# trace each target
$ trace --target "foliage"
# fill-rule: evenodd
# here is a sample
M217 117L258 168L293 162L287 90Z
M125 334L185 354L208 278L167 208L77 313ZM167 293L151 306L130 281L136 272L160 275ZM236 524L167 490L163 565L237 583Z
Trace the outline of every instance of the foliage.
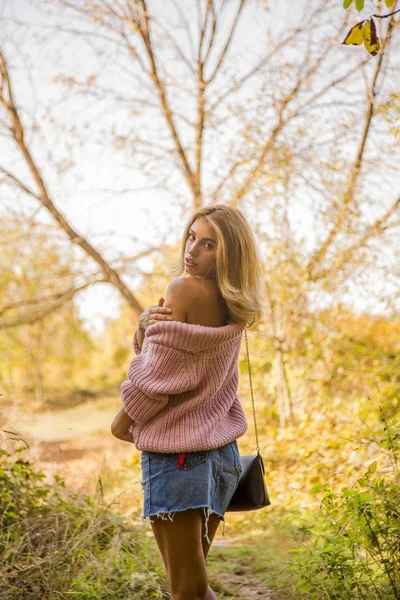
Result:
M371 18L361 21L352 27L343 42L346 45L359 45L363 43L369 53L374 56L377 54L380 48L380 42L376 30L376 26L372 16Z
M400 594L400 465L399 461L400 439L400 423L395 419L389 421L382 415L384 427L375 432L380 436L380 448L386 456L390 468L382 468L379 474L378 463L375 459L355 481L353 485L343 487L340 492L332 491L328 483L316 485L310 491L316 495L323 492L320 511L316 520L309 522L308 529L313 538L300 548L290 550L295 556L289 569L298 573L300 593L309 598L311 593L314 599L353 600L398 599Z
M379 52L381 45L377 32L376 25L373 17L378 18L387 18L395 14L400 11L394 11L394 12L382 15L374 15L354 25L349 31L343 43L346 45L360 45L364 43L365 48L371 55L375 56ZM355 6L359 13L364 9L364 0L355 0ZM343 6L346 10L352 5L353 0L343 0ZM395 4L396 0L384 0L386 7L390 8ZM382 0L378 0L378 4L382 2Z
M89 357L90 360L85 387L98 388L117 386L125 379L128 365L133 352L132 345L133 334L137 326L138 321L136 316L125 302L121 300L119 313L117 317L108 319L104 329L99 335L93 336L96 352L92 352ZM160 296L165 297L166 290L171 279L168 273L168 261L159 259L155 256L151 258L152 266L152 277L144 280L139 289L134 292L141 306L146 307L157 304ZM166 247L165 256L175 256L178 251L178 245L172 248Z
M290 361L290 371L298 376L292 381L303 387L301 397L305 399L313 395L330 404L344 402L348 405L354 402L359 408L365 403L363 399L370 398L374 401L373 406L377 407L377 397L384 403L385 416L395 414L399 409L400 386L399 367L399 333L400 323L396 318L375 317L368 315L357 315L339 305L335 310L321 311L318 317L318 326L312 321L305 325L297 340ZM363 417L371 416L372 410L370 404L367 411L362 411ZM378 410L373 408L373 419L379 418Z
M355 5L357 10L360 12L363 10L364 6L365 0L355 0ZM348 8L352 5L353 1L354 0L343 0L343 6L346 10ZM395 4L396 0L384 0L385 4L388 8L390 8ZM378 0L379 4L383 0Z
M380 104L377 108L376 112L382 115L385 120L390 126L390 132L396 139L400 133L400 95L395 93L391 93L385 103Z
M19 219L10 217L0 219L0 243L2 259L0 269L0 386L5 393L3 400L16 400L23 397L36 400L38 407L51 395L64 395L81 387L84 382L82 375L86 378L89 353L94 350L91 338L83 327L70 293L74 291L78 277L73 254L53 232L53 228L43 225L30 226ZM60 299L66 296L69 300L60 305Z
M138 600L165 598L166 583L161 566L149 560L146 538L141 541L138 531L131 527L122 516L112 513L97 497L81 496L67 489L63 480L56 475L53 486L44 481L45 475L36 471L31 462L22 457L25 448L21 447L11 452L3 448L0 453L0 598L6 600L37 600L41 598L55 599L77 597L81 600L126 599Z

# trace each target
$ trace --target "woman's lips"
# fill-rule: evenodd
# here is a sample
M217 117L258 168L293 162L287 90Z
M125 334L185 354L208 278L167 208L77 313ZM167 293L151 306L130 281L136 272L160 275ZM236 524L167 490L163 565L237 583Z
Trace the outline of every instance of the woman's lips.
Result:
M193 267L197 265L191 261L190 261L187 259L185 259L185 262L187 266L193 266Z

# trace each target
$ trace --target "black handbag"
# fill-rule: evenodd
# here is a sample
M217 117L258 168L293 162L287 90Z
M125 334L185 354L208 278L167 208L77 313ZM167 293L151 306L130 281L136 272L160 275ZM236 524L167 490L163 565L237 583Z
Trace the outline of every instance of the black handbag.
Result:
M241 464L243 469L236 489L227 508L227 512L240 511L247 511L254 510L268 506L270 502L264 478L265 469L259 446L253 392L250 365L248 346L247 333L245 328L245 337L249 375L253 412L255 430L257 454L254 456L240 456Z

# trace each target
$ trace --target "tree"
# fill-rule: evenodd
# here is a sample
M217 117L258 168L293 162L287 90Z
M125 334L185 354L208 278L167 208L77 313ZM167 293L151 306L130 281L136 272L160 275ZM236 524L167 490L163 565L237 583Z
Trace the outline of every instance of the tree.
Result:
M26 236L27 222L4 217L0 222L0 243L2 260L0 270L0 384L7 397L17 402L24 396L29 397L33 395L39 408L50 392L65 393L79 386L82 375L87 367L92 348L90 336L83 329L73 301L74 295L89 285L89 281L79 284L79 262L65 246L65 242L56 238L50 228L39 225L29 231L30 235Z
M61 39L83 43L92 58L101 57L102 67L82 75L67 70L56 78L55 85L61 84L71 104L72 130L102 145L108 144L128 158L129 169L137 168L148 183L182 201L180 208L182 215L208 203L223 202L239 206L250 214L265 257L266 318L258 333L274 343L279 386L278 401L281 427L292 419L293 403L286 363L305 322L313 318L314 302L342 293L369 262L368 268L376 271L374 242L392 251L390 237L398 225L399 196L389 189L398 149L379 133L385 126L380 110L397 75L390 59L395 53L390 41L397 22L389 18L382 35L383 50L372 64L369 57L344 57L339 41L349 16L337 27L333 15L340 14L326 2L307 3L297 23L280 28L260 7L249 1L224 2L197 0L189 17L175 0L160 4L155 0L78 2L73 0L53 0L45 4L48 20ZM34 162L14 97L7 63L3 58L3 104L7 117L3 122L14 148L25 163L37 189L33 189L9 168L1 167L6 181L44 206L71 240L96 262L104 279L117 287L137 313L140 309L122 279L122 268L118 268L72 227L50 198L38 165ZM78 97L102 108L108 118L82 128L73 102ZM262 22L263 34L257 51L243 47L240 38L253 15ZM388 188L384 203L375 191L376 178ZM307 217L310 226L300 229L296 224ZM56 11L64 10L61 22ZM258 26L252 21L255 39ZM123 122L113 117L123 115ZM72 132L64 127L65 136Z

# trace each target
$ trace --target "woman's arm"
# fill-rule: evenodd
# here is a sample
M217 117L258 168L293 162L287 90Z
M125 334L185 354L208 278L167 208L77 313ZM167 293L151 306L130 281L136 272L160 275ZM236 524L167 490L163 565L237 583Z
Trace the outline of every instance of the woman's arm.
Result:
M134 421L127 415L122 407L111 424L111 432L113 436L121 440L133 443L133 439L132 435L129 431L129 427L131 426Z
M136 355L140 355L142 348L146 330L149 324L153 324L162 320L173 320L169 313L172 312L170 308L164 308L164 296L159 299L158 305L152 306L147 309L140 315L137 328L134 334L133 347Z
M145 330L141 328L139 318L139 326L135 332L133 346L137 356L131 361L128 371L128 380L121 384L121 398L123 407L112 424L112 434L121 439L129 442L127 430L133 422L140 424L151 418L168 403L169 394L180 393L187 388L186 377L179 377L177 381L171 380L171 369L174 364L185 365L186 355L179 350L162 348L159 344L149 344L147 356L141 355L141 349L145 335ZM158 307L151 307L141 314L148 312L147 322L155 323L166 319L175 321L186 322L186 317L189 292L191 288L189 282L181 277L172 281L168 287L165 300L160 298ZM159 309L164 312L159 314L163 319L148 319L158 311L153 309ZM127 413L131 414L135 418L131 419ZM125 421L126 417L130 419L130 423ZM167 310L171 314L165 314ZM121 429L119 422L121 418ZM149 387L149 378L151 382Z
M145 330L138 327L137 332L137 342L140 349L142 348L144 338L145 334Z
M168 286L163 306L164 307L172 310L172 321L182 322L186 322L187 314L191 301L191 293L192 287L186 278L175 278Z

